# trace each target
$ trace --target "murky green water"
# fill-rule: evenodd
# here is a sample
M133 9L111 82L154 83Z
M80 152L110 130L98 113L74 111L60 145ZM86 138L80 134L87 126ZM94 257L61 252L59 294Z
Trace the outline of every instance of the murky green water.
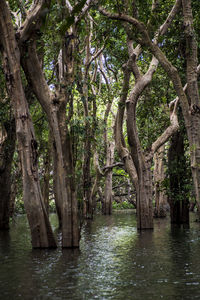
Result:
M137 233L135 214L114 214L110 217L104 216L97 216L94 222L86 225L82 233L80 251L64 250L60 248L53 250L32 250L25 217L17 217L11 227L10 234L0 233L0 299L79 299L144 299L168 299L200 299L200 225L192 221L190 229L179 229L171 230L168 220L155 220L155 228L153 232L147 232ZM56 216L50 216L56 232ZM60 234L56 233L59 240Z

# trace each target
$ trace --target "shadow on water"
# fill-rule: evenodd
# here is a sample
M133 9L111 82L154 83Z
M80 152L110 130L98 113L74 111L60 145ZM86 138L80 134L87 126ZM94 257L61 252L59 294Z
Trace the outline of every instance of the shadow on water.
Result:
M190 299L200 299L200 262L199 258L200 248L200 234L199 225L193 222L190 229L171 228L168 219L155 220L155 229L151 231L145 231L137 232L135 214L120 213L109 216L96 216L93 222L86 222L82 230L80 250L61 249L49 250L32 250L27 222L25 217L18 217L15 224L11 226L10 233L0 232L0 260L1 264L0 279L1 299L105 299ZM51 221L60 246L61 244L61 234L57 227L57 218L52 214Z

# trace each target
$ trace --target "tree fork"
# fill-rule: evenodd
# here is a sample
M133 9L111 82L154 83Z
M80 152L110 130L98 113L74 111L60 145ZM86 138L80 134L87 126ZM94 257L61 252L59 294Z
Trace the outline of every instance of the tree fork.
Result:
M6 78L7 88L12 101L12 104L15 116L16 128L16 133L22 168L23 190L23 197L31 232L32 242L33 248L49 248L56 247L56 243L53 234L48 218L42 198L38 175L37 164L37 158L35 136L32 121L29 113L28 106L23 89L20 71L20 52L16 41L10 13L6 1L2 0L0 3L0 37L1 49L3 56L3 67Z

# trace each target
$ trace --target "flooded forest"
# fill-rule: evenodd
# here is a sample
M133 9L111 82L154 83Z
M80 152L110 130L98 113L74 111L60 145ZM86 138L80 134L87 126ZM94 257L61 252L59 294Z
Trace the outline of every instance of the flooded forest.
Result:
M199 0L113 0L0 0L0 253L0 299L148 299L200 299L200 268L200 96L199 92L200 4Z

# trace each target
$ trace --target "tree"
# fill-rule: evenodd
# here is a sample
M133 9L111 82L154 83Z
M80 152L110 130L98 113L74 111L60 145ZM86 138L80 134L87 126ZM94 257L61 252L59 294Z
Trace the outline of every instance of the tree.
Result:
M153 171L154 187L155 203L154 216L157 217L166 217L166 208L168 205L167 200L167 196L164 190L163 185L163 181L165 180L166 174L165 176L164 165L164 164L165 144L163 146L159 148L157 152L154 155L154 173ZM174 135L176 134L175 132Z
M187 192L188 192L187 171L186 173L187 168L186 161L184 145L184 138L183 129L182 131L177 132L172 136L170 146L168 152L168 162L169 182L170 186L168 199L169 198L170 209L171 223L180 225L181 224L185 224L189 225L189 202Z
M126 74L126 83L125 81L126 90L122 98L124 105L126 102L127 118L127 128L128 140L132 162L131 172L134 173L136 169L136 175L133 175L132 178L137 176L137 182L136 186L137 196L137 217L138 215L137 225L139 229L148 229L153 228L153 219L152 196L152 180L151 167L153 155L158 148L163 145L178 128L178 120L176 114L176 102L171 103L171 124L155 142L150 147L149 151L143 152L138 135L136 120L136 107L142 93L147 86L151 81L158 64L158 60L154 57L152 59L147 72L143 75L140 71L137 64L137 60L142 51L142 50L139 44L134 50L133 45L133 40L130 33L130 28L126 28L129 59L124 67ZM122 144L118 146L122 159L126 160L126 157L130 157L128 153L125 149L122 134L122 130L123 110L119 107L121 118L117 117L116 132L117 139ZM123 14L113 14L106 11L101 7L99 11L109 18L120 20ZM135 80L135 84L131 90L129 97L127 98L127 87L129 87L130 73L133 73ZM173 8L170 14L170 20L167 24L165 23L160 28L159 33L165 24L165 27L161 34L165 33L173 19ZM126 151L122 157L122 150ZM130 169L130 162L128 168L126 169ZM125 15L128 20L129 16ZM155 9L153 5L152 10Z
M13 118L11 119L13 120L8 120L0 124L0 187L1 185L0 194L0 229L8 229L9 227L10 208L11 192L11 175L12 161L15 148L15 136L16 138L15 129L15 122Z
M1 36L0 40L3 63L3 68L5 75L8 93L12 101L12 105L14 113L16 125L16 133L22 168L23 184L23 196L31 232L33 248L56 247L56 243L53 234L45 208L41 193L38 175L37 164L37 143L35 137L33 126L29 111L27 102L22 84L20 61L20 54L16 39L9 9L7 3L3 0L0 4L0 30Z
M142 46L147 47L150 52L156 57L163 68L167 73L173 84L175 90L179 99L183 114L189 142L190 146L190 151L192 174L194 183L196 199L198 210L199 213L200 209L200 195L199 156L200 158L199 151L200 134L199 125L200 119L198 113L199 109L199 100L197 78L197 45L193 23L191 1L182 0L176 0L173 8L166 21L157 33L159 36L164 31L182 6L182 12L186 44L186 61L187 65L186 69L187 79L187 96L185 92L182 84L180 75L177 69L167 58L165 54L161 49L163 43L167 43L162 40L157 43L157 39L152 40L152 35L149 30L149 26L147 26L136 18L126 14L112 14L101 10L104 14L114 19L122 20L132 25L137 30L138 36L137 38Z

